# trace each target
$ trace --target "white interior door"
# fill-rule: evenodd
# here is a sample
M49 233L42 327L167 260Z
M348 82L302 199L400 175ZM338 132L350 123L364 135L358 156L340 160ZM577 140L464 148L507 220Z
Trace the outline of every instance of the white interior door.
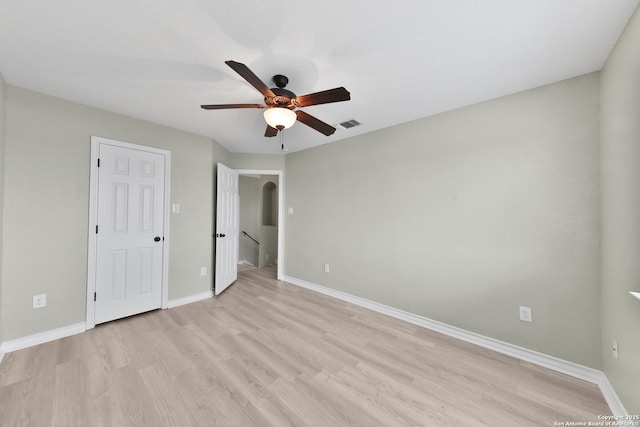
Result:
M99 144L98 190L98 207L96 245L95 324L100 323L160 308L162 301L162 279L163 271L164 227L165 155L105 144Z
M216 223L216 249L215 288L215 295L218 295L237 279L237 270L239 243L239 207L238 180L239 173L219 163L217 172Z

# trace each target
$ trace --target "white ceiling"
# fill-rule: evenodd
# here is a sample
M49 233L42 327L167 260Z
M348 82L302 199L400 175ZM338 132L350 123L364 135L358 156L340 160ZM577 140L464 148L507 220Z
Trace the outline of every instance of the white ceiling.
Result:
M351 119L360 121L362 126L327 137L300 123L283 132L285 145L294 151L372 131L493 98L600 70L639 0L405 0L393 2L386 0L321 1L209 0L0 0L0 72L9 84L214 138L231 152L280 153L279 137L265 139L262 109L204 111L199 105L225 103L262 103L262 95L223 63L230 59L246 64L272 88L271 75L284 74L290 78L287 88L300 95L344 85L351 93L352 101L304 108L307 112L332 125Z

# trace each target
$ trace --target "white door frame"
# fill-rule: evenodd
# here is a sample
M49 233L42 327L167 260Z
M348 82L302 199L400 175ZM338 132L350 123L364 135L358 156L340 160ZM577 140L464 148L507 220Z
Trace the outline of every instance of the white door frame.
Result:
M284 224L285 220L283 215L284 211L284 172L281 170L265 170L243 169L236 169L239 175L274 175L278 176L278 250L277 255L278 259L277 270L277 280L283 280L284 272Z
M168 276L170 236L169 230L170 214L169 210L170 193L171 152L169 151L95 136L91 136L90 190L89 205L88 238L88 257L87 280L86 311L86 331L95 327L95 302L93 298L96 286L97 239L96 234L96 228L98 216L98 170L97 165L100 144L104 144L124 148L139 150L164 155L166 160L164 179L164 229L162 283L162 297L161 308L166 309L168 305Z

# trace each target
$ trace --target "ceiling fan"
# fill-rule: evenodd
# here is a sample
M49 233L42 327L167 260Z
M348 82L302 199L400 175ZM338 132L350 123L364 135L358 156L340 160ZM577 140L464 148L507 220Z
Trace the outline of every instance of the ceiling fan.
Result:
M201 105L201 108L208 110L225 109L252 108L265 109L264 115L267 125L264 137L275 137L279 131L292 126L297 120L327 136L332 135L336 129L332 126L301 110L295 109L309 106L350 100L350 93L343 87L336 88L301 96L297 96L285 88L289 79L283 75L276 75L272 77L276 87L271 89L265 84L244 64L233 61L224 62L259 91L264 97L264 104L233 104Z

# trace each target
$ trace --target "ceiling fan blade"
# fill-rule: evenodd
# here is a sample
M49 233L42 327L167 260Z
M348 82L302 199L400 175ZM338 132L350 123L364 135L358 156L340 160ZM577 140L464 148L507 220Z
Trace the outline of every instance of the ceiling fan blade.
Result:
M235 71L248 82L253 86L266 97L274 97L276 96L266 84L259 78L244 64L237 62L229 60L224 62Z
M202 110L203 109L209 110L224 109L228 109L249 108L267 108L267 106L266 105L258 104L218 104L216 105L201 105Z
M298 107L304 107L314 105L345 101L351 100L350 93L344 87L341 87L310 94L299 96L294 100L294 104Z
M322 133L327 136L332 135L336 129L328 124L305 112L300 110L296 111L297 116L297 120L314 129Z
M277 135L278 131L278 129L274 128L269 125L267 125L264 136L267 137L274 137Z

